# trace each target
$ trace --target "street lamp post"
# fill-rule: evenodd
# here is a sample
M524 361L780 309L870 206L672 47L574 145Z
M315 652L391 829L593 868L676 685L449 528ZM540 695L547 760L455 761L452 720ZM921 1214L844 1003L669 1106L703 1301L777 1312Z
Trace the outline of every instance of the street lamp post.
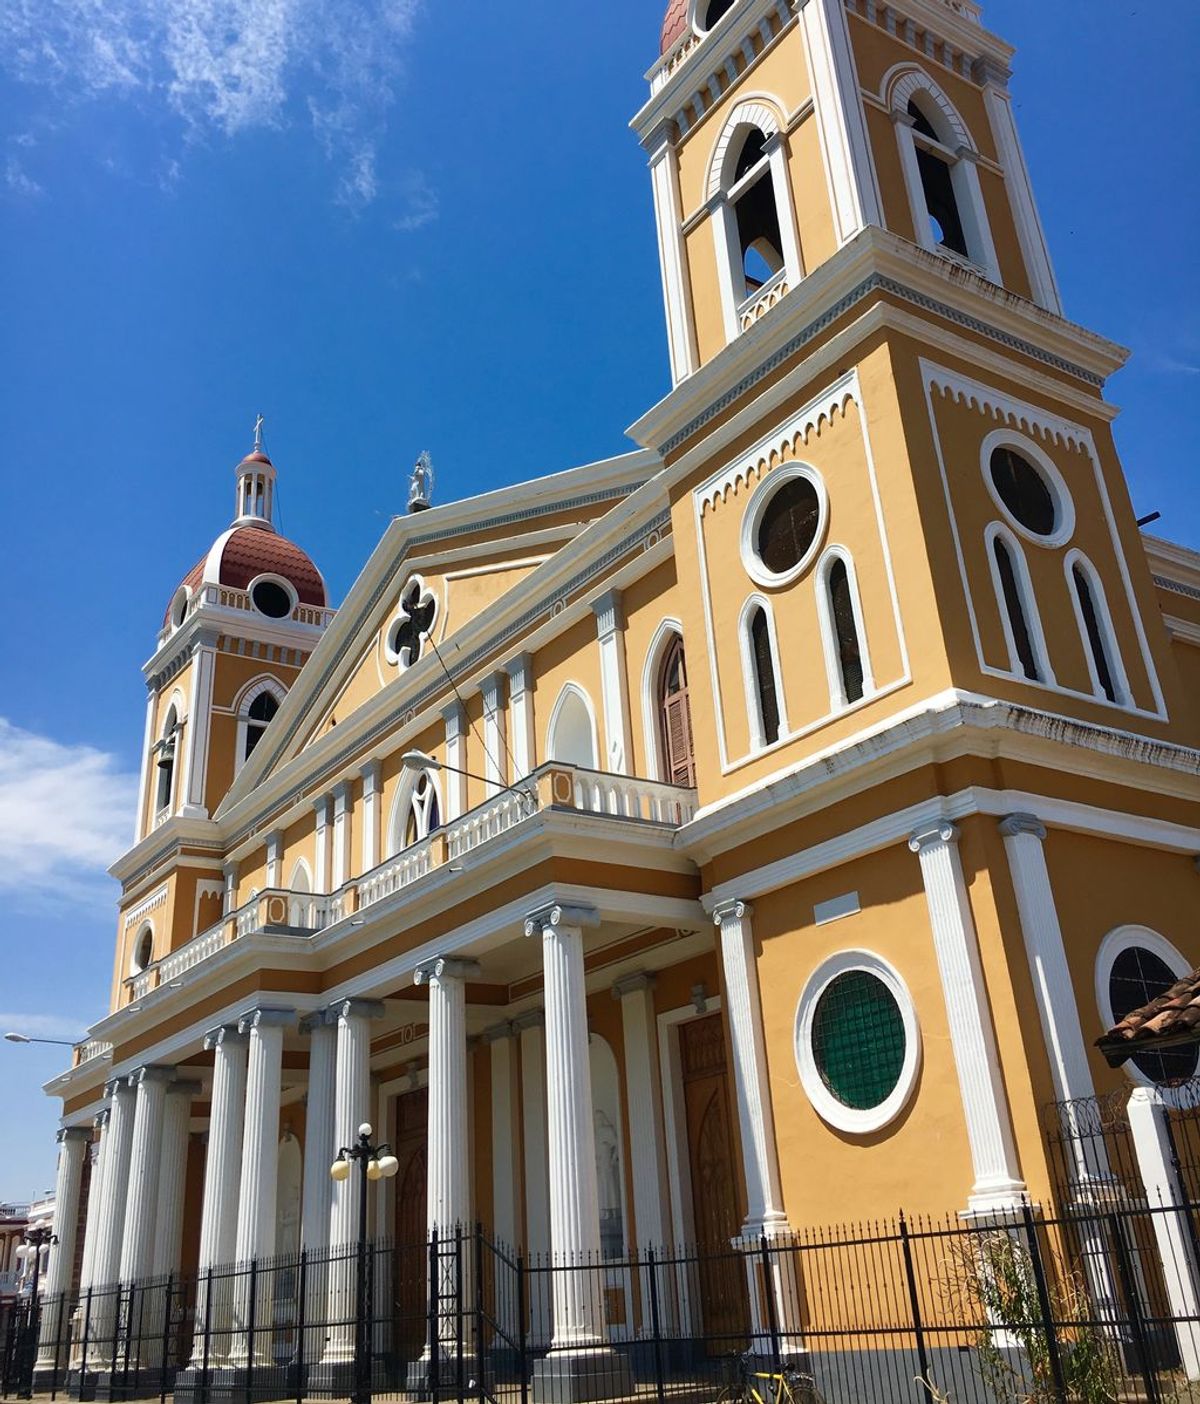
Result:
M368 1182L395 1177L400 1164L387 1145L372 1145L373 1128L368 1122L359 1126L357 1144L340 1149L329 1173L335 1182L345 1182L351 1176L351 1161L360 1165L359 1190L359 1221L356 1294L356 1342L353 1386L350 1398L351 1404L370 1404L371 1397L370 1278L367 1249Z
M23 1385L19 1398L32 1399L33 1368L38 1342L40 1323L40 1306L39 1301L41 1262L41 1252L44 1247L58 1244L58 1238L48 1226L27 1229L23 1237L22 1246L17 1249L17 1255L27 1263L32 1256L33 1272L29 1303L25 1350L28 1360L28 1369L22 1369Z

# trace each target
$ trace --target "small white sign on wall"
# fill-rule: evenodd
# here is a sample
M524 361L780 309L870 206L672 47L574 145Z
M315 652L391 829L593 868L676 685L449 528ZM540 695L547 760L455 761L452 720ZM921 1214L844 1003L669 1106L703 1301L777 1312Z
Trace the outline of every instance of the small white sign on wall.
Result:
M817 925L823 925L860 912L861 906L858 891L853 891L843 895L814 905L814 920Z

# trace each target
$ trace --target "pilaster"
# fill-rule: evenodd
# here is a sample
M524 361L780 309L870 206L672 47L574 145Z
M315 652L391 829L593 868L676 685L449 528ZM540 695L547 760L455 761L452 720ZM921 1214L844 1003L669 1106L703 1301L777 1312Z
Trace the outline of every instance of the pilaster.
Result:
M506 664L505 669L509 682L509 708L512 722L511 755L514 781L529 775L535 764L535 742L532 685L532 661L529 654L523 652Z
M484 679L482 689L485 754L484 774L487 782L489 798L499 792L508 782L508 754L504 705L505 673L497 672Z
M604 768L613 773L628 774L630 767L630 713L624 627L625 622L620 591L614 589L607 592L592 604L597 623L605 742Z
M664 1245L668 1240L669 1208L666 1145L663 1121L660 1065L658 1060L654 998L654 974L638 972L622 977L613 986L612 995L620 1002L625 1060L626 1102L632 1173L636 1242L639 1247Z
M335 785L333 790L332 817L331 869L330 890L336 892L350 879L352 868L351 846L352 814L350 781L344 780Z
M467 771L466 740L466 721L462 706L456 701L444 709L442 714L445 725L446 762L444 800L446 808L446 822L450 823L462 816L467 809L466 776L463 772Z
M381 762L373 760L361 767L362 791L361 843L361 872L366 873L371 871L381 863L381 810L382 798Z

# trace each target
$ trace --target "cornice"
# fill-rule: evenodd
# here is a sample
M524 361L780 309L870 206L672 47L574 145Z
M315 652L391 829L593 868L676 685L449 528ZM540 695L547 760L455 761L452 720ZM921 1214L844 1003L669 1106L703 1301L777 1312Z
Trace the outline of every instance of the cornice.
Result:
M979 273L924 250L890 232L871 225L808 276L775 307L704 366L684 380L627 431L634 440L668 456L862 302L888 295L1069 377L1098 392L1127 357L1127 350L992 284Z
M218 863L224 850L219 826L213 821L173 816L148 834L112 864L107 871L127 889L136 885L179 854L184 847L211 850Z
M1195 598L1200 599L1200 553L1180 544L1171 542L1155 536L1142 535L1147 559L1156 583L1165 589Z

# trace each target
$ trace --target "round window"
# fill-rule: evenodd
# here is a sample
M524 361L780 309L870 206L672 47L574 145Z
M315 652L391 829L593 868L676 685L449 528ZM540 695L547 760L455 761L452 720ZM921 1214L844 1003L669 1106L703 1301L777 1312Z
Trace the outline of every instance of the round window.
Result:
M1017 523L1036 536L1047 537L1054 535L1060 521L1054 493L1040 470L1012 448L1001 446L993 451L990 461L991 478L999 499Z
M814 1061L825 1088L845 1107L867 1112L883 1105L899 1083L905 1059L906 1041L903 1018L895 997L881 979L867 971L855 970L836 977L826 988L818 1002L813 1021L812 1046Z
M699 13L703 14L702 30L708 33L733 6L736 0L710 0L707 4L702 3L699 8Z
M1133 1011L1143 1007L1172 987L1177 981L1177 973L1157 954L1141 945L1130 945L1121 950L1113 961L1109 975L1108 994L1114 1023L1118 1023ZM1197 1075L1198 1051L1195 1045L1154 1052L1144 1052L1133 1056L1132 1061L1145 1077L1158 1084L1169 1084L1187 1080Z
M257 582L252 588L251 597L255 608L262 614L270 618L281 619L290 615L294 606L291 595L281 584L273 580L265 579Z
M827 498L823 484L812 469L788 464L770 474L758 488L748 505L742 528L742 549L743 561L750 576L765 587L777 587L791 583L810 565L819 548L827 517Z

